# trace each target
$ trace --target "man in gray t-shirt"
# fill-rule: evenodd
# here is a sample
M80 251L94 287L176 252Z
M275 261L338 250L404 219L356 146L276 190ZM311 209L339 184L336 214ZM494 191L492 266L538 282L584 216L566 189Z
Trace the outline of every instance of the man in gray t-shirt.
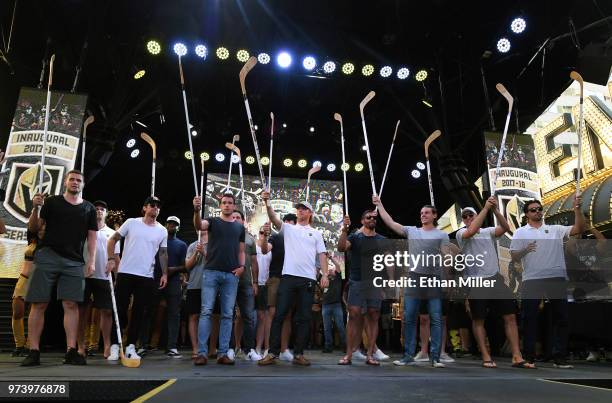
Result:
M208 230L200 231L200 241L193 242L188 248L185 261L185 267L188 271L189 275L187 290L186 309L187 307L189 333L192 345L192 357L197 357L198 351L198 341L197 334L198 322L201 309L201 286L205 265L206 253L208 242Z

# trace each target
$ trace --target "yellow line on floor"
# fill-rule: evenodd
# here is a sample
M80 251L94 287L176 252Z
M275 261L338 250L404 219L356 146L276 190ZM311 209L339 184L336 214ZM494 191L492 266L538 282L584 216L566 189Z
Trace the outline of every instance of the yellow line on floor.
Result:
M166 389L175 383L177 379L170 379L170 380L141 396L132 401L134 403L142 403L156 395L162 391Z
M608 392L612 392L612 390L608 388L596 387L597 386L584 385L559 381L538 378L537 380L547 382L572 386L595 389L599 390L603 390Z

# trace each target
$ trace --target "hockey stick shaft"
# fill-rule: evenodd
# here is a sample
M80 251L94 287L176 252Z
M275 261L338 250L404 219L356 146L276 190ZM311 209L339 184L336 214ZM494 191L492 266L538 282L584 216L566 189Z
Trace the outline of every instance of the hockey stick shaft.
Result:
M190 131L190 120L188 110L184 79L183 71L182 67L181 56L178 56L178 62L180 75L181 87L183 101L184 111L186 122L186 130L190 152L192 157L191 160L193 181L195 193L196 196L199 196L195 164L195 159L193 151L192 138Z
M513 103L513 98L501 83L496 85L496 89L505 97L508 102L508 112L507 114L499 152L496 166L495 177L492 182L490 187L491 189L491 195L495 194L497 178L499 177L501 166L503 159L505 149L505 145L512 111Z
M366 97L360 106L360 111L361 117L362 127L366 149L367 159L371 182L372 193L375 197L377 194L374 178L369 145L366 126L364 112L365 105L369 100L373 98L375 92L371 91Z
M576 189L575 194L577 198L580 194L580 186L582 170L582 162L581 164L582 156L582 134L584 129L583 114L584 92L584 83L583 79L581 75L575 71L570 72L570 77L574 80L579 82L580 88L579 120L578 125L578 145L577 166Z
M45 166L46 149L47 145L48 128L50 113L51 89L52 84L53 70L55 55L53 54L50 60L50 67L49 72L47 93L44 125L43 138L43 145L41 155L41 168L39 172L39 193L43 193L43 185Z
M270 190L271 184L272 162L273 150L273 146L274 124L274 115L271 111L270 117L271 115L271 124L270 145L269 157L268 180L268 190Z
M435 205L432 180L431 175L430 163L428 157L426 160L427 173L428 177L428 182L430 197L430 204L435 207Z
M343 131L343 123L342 118L340 114L335 114L335 118L340 124L341 143L342 159L342 166L341 168L343 172L344 197L345 215L349 215L348 208L348 193L347 186L346 169L342 169L346 166L345 149L345 141Z
M382 197L382 195L387 174L391 158L393 152L394 144L400 122L398 119L396 126L395 132L393 137L392 142L388 156L382 181L379 192L379 197Z

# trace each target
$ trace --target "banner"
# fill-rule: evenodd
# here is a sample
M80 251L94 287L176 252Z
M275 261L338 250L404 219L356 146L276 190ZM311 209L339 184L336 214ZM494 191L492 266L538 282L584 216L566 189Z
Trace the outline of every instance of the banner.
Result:
M7 145L5 159L1 171L0 188L5 191L5 197L0 206L0 216L6 224L7 233L0 237L0 277L18 277L26 245L26 226L32 207L31 199L39 188L39 179L43 142L46 101L46 91L37 89L21 88ZM51 96L51 110L48 127L42 188L44 193L55 195L62 192L62 180L66 172L74 168L80 142L81 130L87 99L85 95L55 92Z

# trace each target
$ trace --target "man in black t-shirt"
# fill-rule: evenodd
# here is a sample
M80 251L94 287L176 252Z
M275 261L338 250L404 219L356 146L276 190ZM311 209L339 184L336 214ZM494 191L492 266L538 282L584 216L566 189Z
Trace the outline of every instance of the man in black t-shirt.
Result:
M74 365L86 365L85 357L77 352L78 314L78 302L82 302L84 291L84 277L92 275L95 269L95 262L97 230L96 211L92 204L82 199L81 194L84 183L83 174L77 170L71 170L65 175L65 193L61 195L47 197L43 204L42 194L35 194L33 201L35 208L41 206L40 215L32 214L28 223L28 230L37 233L44 225L45 234L34 256L35 269L32 275L26 300L32 304L28 322L30 352L20 365L25 366L40 365L39 343L44 324L44 314L51 296L52 287L57 286L57 299L62 300L67 347L64 363ZM87 239L88 260L85 265L83 254L85 239Z

